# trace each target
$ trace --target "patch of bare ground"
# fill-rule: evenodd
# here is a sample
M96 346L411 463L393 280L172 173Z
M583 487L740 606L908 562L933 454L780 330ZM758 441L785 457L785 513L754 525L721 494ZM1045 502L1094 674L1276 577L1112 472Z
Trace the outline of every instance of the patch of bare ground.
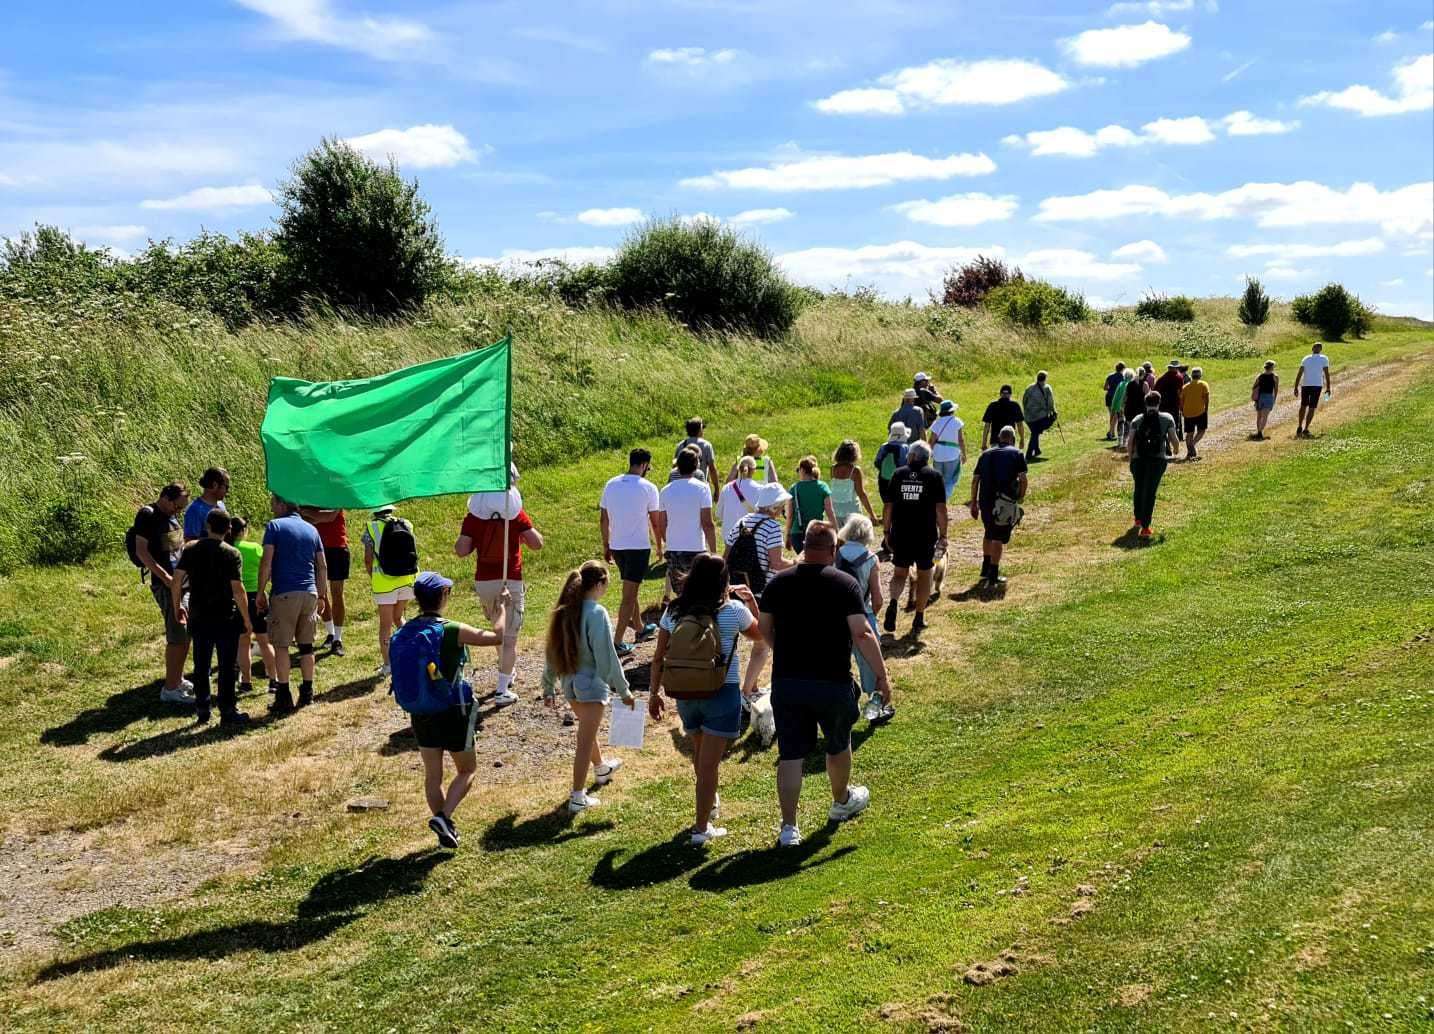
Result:
M1136 983L1122 986L1116 990L1116 1001L1121 1007L1132 1008L1142 1005L1153 994L1153 988L1147 984Z
M876 1014L879 1019L888 1023L914 1024L933 1034L959 1034L967 1029L956 1013L957 1005L955 996L947 993L939 993L930 996L921 1005L910 1005L899 1003L887 1003L878 1008Z

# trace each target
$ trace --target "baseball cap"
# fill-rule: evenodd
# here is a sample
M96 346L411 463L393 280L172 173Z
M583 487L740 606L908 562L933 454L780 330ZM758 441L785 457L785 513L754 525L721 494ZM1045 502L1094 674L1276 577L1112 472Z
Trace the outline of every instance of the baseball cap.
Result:
M452 580L434 571L425 571L418 574L413 585L415 595L422 595L430 597L436 597L445 589L451 589L454 584Z
M929 374L923 372L919 372L914 375L913 382L918 383L930 380Z

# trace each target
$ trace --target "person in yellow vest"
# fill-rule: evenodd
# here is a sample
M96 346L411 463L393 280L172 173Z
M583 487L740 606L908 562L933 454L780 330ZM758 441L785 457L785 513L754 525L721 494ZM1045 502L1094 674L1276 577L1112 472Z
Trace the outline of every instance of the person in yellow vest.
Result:
M418 556L412 526L407 520L398 516L394 506L385 506L373 511L370 519L366 522L362 538L365 568L369 575L379 618L380 675L387 677L391 672L389 658L389 644L394 629L402 626L405 604L415 598L413 588L418 572Z

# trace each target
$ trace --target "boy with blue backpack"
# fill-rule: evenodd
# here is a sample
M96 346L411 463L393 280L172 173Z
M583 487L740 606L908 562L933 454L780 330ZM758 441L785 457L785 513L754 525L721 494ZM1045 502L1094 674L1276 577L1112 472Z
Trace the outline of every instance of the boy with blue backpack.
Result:
M464 674L468 659L467 646L502 646L509 594L500 595L493 631L485 631L443 618L454 582L428 570L416 576L412 589L421 614L394 632L390 644L392 691L398 705L408 712L424 768L425 795L432 815L428 824L443 848L457 849L460 838L452 816L470 789L476 770L474 735L478 708ZM443 778L445 751L452 756L457 772L445 792Z

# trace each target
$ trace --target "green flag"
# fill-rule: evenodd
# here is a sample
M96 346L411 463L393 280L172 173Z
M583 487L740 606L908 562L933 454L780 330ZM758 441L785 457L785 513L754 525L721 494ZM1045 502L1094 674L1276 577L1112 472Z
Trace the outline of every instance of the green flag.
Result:
M266 459L268 488L291 503L327 508L371 508L407 499L451 493L504 490L508 487L511 452L511 336L488 347L362 380L314 382L278 377L272 379L261 433Z

